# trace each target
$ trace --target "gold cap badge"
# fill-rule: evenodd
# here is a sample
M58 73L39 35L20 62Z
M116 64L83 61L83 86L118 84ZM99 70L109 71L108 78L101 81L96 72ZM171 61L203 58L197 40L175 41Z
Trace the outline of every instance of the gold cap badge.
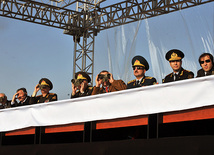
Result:
M169 61L176 60L181 60L181 56L180 58L176 53L173 52L171 55L171 59L170 57Z
M41 85L45 85L49 86L49 84L48 84L43 80L41 83Z
M86 79L87 81L87 78L83 77L82 74L78 74L77 79Z
M133 66L141 66L146 67L142 64L141 64L139 60L137 60L135 61Z

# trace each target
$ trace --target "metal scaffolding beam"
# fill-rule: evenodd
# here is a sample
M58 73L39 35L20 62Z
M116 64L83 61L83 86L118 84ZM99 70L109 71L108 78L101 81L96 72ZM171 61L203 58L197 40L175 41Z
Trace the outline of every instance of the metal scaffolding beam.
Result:
M98 31L118 26L144 19L153 17L169 13L183 9L189 8L192 7L206 3L214 1L214 0L146 0L148 1L142 0L129 0L127 1L121 2L113 5L102 8L100 8L96 10L99 22L96 22L92 25L87 28L87 29L96 28L100 30Z
M79 71L86 71L91 77L93 82L94 51L94 37L102 30L108 29L114 27L141 20L165 14L183 9L192 7L206 3L214 1L214 0L128 0L114 4L105 7L101 7L101 3L106 0L41 0L42 2L30 0L0 0L0 16L8 17L34 23L41 24L47 26L58 28L64 30L64 34L68 34L74 36L74 59L73 74ZM74 4L77 5L71 9Z

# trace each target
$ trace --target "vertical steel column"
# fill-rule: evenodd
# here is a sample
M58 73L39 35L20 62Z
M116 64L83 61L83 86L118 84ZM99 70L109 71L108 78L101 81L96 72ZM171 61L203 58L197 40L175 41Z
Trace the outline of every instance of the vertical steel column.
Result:
M93 74L94 68L93 70L94 64L94 34L88 34L87 32L82 34L84 35L81 38L80 42L77 41L77 37L75 37L74 49L74 53L73 70L73 78L75 74L75 73L79 71L83 71L88 73L92 80L91 84L93 84Z
M95 37L97 34L97 30L96 32L92 31L88 32L87 27L94 24L95 23L93 23L95 19L87 14L87 12L88 12L95 9L98 5L99 6L100 1L94 0L95 1L87 0L81 0L83 1L78 1L76 4L76 11L79 12L84 12L82 16L81 15L81 20L79 19L77 19L77 21L82 29L77 30L74 38L75 40L74 46L73 71L73 78L75 74L75 73L79 71L83 71L88 73L91 78L91 85L93 85L93 81L94 63L94 49Z
M151 114L148 116L148 120L147 133L147 139L156 138L160 137L159 136L159 124L160 120L159 116L160 118L159 114Z

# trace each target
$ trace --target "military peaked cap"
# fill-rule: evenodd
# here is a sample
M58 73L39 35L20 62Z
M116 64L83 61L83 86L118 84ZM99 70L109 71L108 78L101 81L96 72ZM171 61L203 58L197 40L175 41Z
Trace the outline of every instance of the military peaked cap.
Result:
M84 79L88 81L89 83L91 80L91 79L89 75L85 72L79 72L75 73L75 79L83 79L84 81Z
M42 78L39 82L40 85L44 85L49 87L51 91L52 87L53 89L53 84L52 83L49 79L45 78Z
M143 66L147 72L148 68L149 70L149 65L147 61L144 57L140 56L135 56L132 60L132 66Z
M169 51L168 51L165 56L166 60L171 61L178 60L182 60L180 59L184 58L184 53L181 51L177 49L173 49Z

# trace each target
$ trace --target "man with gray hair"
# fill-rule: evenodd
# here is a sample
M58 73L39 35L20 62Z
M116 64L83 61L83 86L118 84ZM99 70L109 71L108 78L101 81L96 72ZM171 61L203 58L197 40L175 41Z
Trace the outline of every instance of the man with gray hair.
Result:
M0 93L0 109L10 108L11 107L10 103L11 102L7 100L7 96L3 93Z

